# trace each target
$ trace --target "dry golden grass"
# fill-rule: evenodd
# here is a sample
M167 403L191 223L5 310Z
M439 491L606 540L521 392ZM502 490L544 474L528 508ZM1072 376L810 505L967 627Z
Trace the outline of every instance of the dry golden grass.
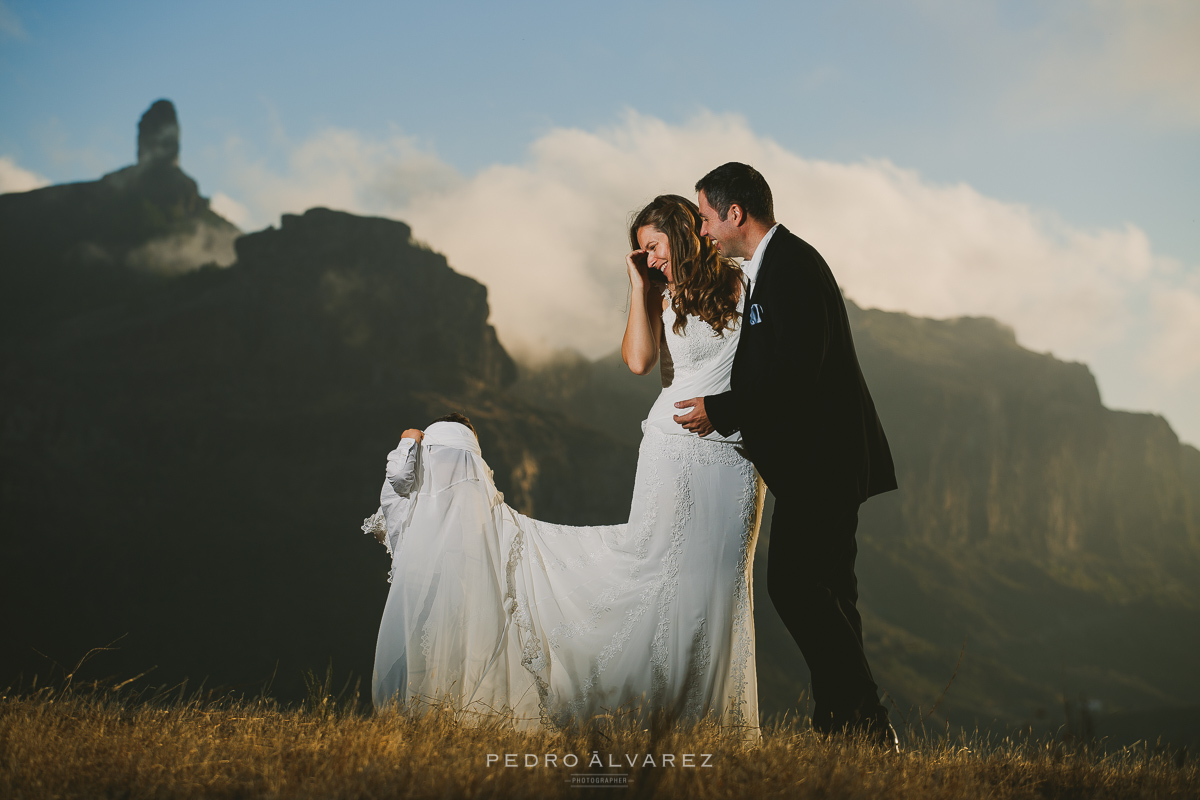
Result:
M926 741L895 757L848 738L823 739L794 725L775 726L753 747L710 726L652 732L612 720L585 734L521 734L497 725L469 726L443 708L423 715L399 710L367 715L326 695L292 710L266 698L251 700L201 696L148 697L108 690L76 691L68 687L0 694L0 798L361 798L432 797L529 798L590 796L720 798L736 797L837 798L1135 798L1200 797L1200 770L1195 762L1136 748L1105 756L1052 743L973 744ZM571 787L571 773L628 774L628 787L603 789ZM624 765L632 757L637 767L587 769L593 752ZM682 765L684 753L711 754L707 767ZM581 760L574 769L562 764L569 752ZM515 754L516 767L504 767L505 753ZM546 753L556 754L556 766L545 766ZM675 766L665 766L664 753L674 754ZM653 754L656 766L645 764L646 753ZM535 755L539 766L524 766Z

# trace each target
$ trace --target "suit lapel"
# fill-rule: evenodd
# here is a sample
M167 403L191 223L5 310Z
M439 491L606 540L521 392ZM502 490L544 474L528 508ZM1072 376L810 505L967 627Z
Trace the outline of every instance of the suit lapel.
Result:
M767 246L755 278L750 300L752 304L760 297L760 290L770 267L773 262L772 256L780 251L781 236L789 233L783 225L779 225Z

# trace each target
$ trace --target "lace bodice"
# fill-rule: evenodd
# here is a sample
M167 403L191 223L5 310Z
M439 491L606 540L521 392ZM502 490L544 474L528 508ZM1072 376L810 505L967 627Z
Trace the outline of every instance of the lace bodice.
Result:
M677 334L673 329L676 313L669 303L662 313L663 329L660 341L660 371L663 389L643 424L643 432L648 427L655 427L666 433L693 436L672 419L682 412L673 405L678 401L724 392L730 388L730 375L741 331L741 319L720 334L696 315L689 315L682 331ZM706 439L721 441L740 441L740 434L724 437L714 431ZM744 291L738 305L741 312L745 297Z

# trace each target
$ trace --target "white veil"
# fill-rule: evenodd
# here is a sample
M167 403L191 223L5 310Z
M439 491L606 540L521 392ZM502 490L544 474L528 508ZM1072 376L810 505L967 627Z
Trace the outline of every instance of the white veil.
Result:
M392 546L392 584L381 621L372 686L373 701L379 706L391 699L445 700L458 709L478 702L480 711L499 710L516 684L531 688L533 678L514 658L500 658L511 620L512 602L506 600L505 567L519 533L483 459L475 435L461 423L441 422L429 426L419 447L416 486L410 494L401 520L387 519L389 542ZM534 709L537 705L537 690L527 693Z

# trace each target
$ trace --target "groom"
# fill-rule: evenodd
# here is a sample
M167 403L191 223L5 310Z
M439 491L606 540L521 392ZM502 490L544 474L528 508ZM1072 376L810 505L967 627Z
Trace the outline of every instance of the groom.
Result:
M698 203L704 222L701 234L713 239L725 256L741 257L750 288L728 392L675 403L682 410L675 420L702 437L714 429L726 436L740 429L745 451L776 498L768 554L768 594L810 667L815 710L812 723L818 731L859 730L893 751L898 746L864 653L854 568L859 505L871 496L897 488L889 446L858 363L842 294L826 262L815 249L774 220L772 192L761 174L748 165L730 161L697 181Z

